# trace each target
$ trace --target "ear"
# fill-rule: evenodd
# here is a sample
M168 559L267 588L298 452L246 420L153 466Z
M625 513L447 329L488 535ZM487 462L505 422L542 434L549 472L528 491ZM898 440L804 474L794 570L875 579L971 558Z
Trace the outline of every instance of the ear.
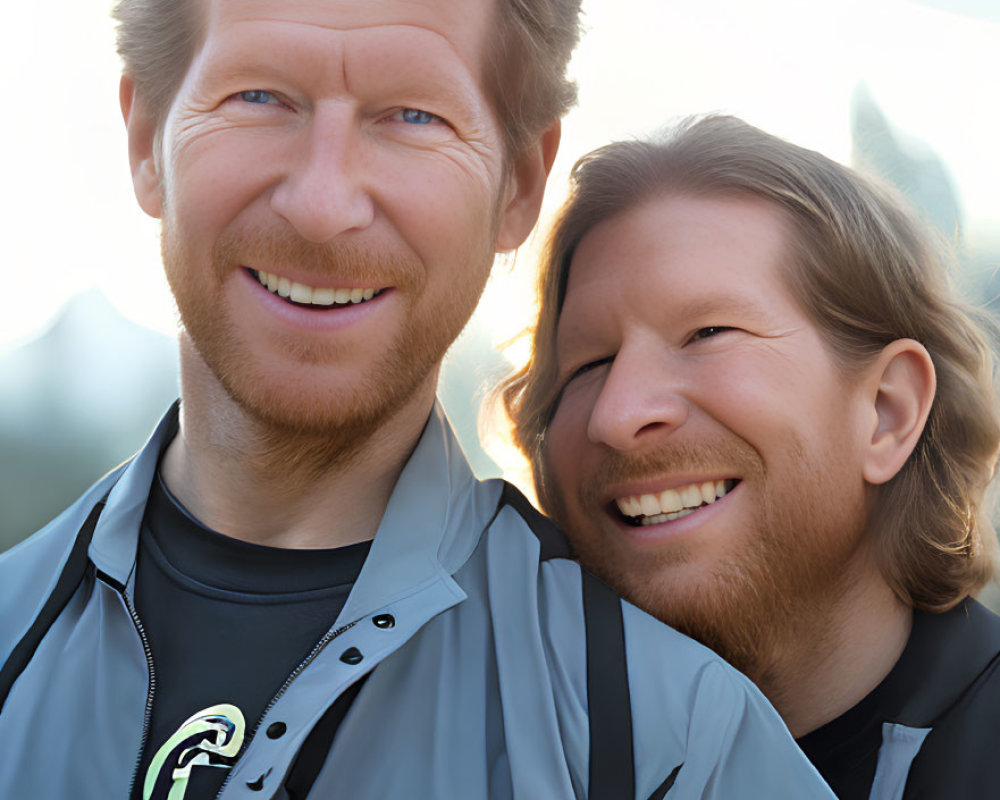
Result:
M157 137L156 132L156 125L141 99L137 97L133 80L127 76L122 76L120 83L119 97L121 109L127 132L129 159L135 195L141 208L152 217L159 218L162 214L162 201L159 176L159 160L156 156Z
M561 123L557 120L518 155L509 180L505 206L495 246L496 251L507 251L515 249L525 240L538 219L546 182L557 152L561 135Z
M875 423L864 461L863 476L868 483L875 485L886 483L897 474L913 451L924 429L936 393L936 375L932 359L926 349L919 343L911 339L901 339L893 342L885 348L871 368Z

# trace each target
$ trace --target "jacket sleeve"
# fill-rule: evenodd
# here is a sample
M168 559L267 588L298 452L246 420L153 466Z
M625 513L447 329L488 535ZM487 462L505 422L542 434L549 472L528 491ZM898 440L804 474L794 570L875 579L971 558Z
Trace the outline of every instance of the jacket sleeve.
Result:
M651 627L650 617L626 604L626 635L633 716L637 800L662 797L671 800L836 800L834 795L795 743L782 720L753 683L706 648L668 628L669 637ZM675 781L665 795L656 792L678 765Z

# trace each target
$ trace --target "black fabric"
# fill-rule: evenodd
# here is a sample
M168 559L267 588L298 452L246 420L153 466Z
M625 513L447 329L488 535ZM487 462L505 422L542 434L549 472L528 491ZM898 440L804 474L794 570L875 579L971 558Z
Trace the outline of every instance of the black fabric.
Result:
M0 672L0 712L17 678L29 663L42 639L80 585L90 565L87 553L98 521L106 502L107 494L92 509L77 536L67 560L53 589L35 620L12 651Z
M1000 779L991 754L1000 750L1000 619L970 598L944 614L915 613L911 635L898 662L875 690L840 717L798 740L799 744L841 800L867 800L876 768L884 721L920 728L932 728L912 766L904 795L905 800L923 800L1000 796Z
M353 684L340 695L310 732L299 751L286 779L284 787L288 800L305 800L324 764L340 725L354 700L369 676L370 672Z
M509 505L521 516L538 539L541 547L540 560L544 561L555 558L574 558L575 554L565 534L548 518L535 509L519 490L514 485L505 482L499 506Z
M914 657L923 661L928 689L918 696L918 702L908 704L900 712L900 721L915 726L923 719L932 729L913 763L904 793L904 800L955 800L959 798L990 798L1000 796L1000 766L996 760L1000 750L1000 618L974 601L967 601L946 615L938 615L927 628L927 635L916 643Z
M589 800L612 800L635 795L634 767L632 737L631 706L625 651L624 627L620 600L616 593L588 572L582 571L583 605L587 638L586 646L588 713L590 733Z
M148 766L158 749L191 715L214 704L229 703L238 707L245 717L248 738L272 697L335 621L363 565L371 544L367 542L329 550L298 550L264 547L243 542L206 529L185 511L157 477L151 490L141 530L135 601L152 653L156 680L150 729L132 797L139 798ZM197 766L192 772L185 800L215 797L228 771Z
M968 798L995 798L1000 796L1000 681L1000 662L995 660L962 697L935 725L913 763L904 793L904 800L952 800Z
M674 768L667 778L650 796L647 800L663 800L667 793L674 785L677 776L683 764L680 764Z
M798 740L798 744L840 800L868 800L876 769L878 752L882 738L882 724L885 720L884 685L880 685L872 693L839 717Z

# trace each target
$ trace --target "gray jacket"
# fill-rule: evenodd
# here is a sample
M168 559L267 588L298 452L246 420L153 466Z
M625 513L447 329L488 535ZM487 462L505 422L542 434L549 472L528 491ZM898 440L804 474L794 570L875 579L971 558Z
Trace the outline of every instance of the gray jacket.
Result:
M503 483L475 480L445 419L436 409L395 488L362 572L324 644L303 664L251 731L284 722L288 734L276 739L254 735L232 770L220 798L282 798L282 782L310 729L340 694L365 674L371 674L351 707L309 796L313 798L584 798L588 796L589 749L586 639L579 566L568 557L542 557L542 541L520 512L500 501ZM47 527L0 558L0 660L6 661L45 604L77 534L97 502L111 489L87 553L92 565L14 683L0 717L0 796L6 800L108 800L127 797L145 734L156 674L131 602L138 531L158 457L171 427L164 419L144 449L128 464L106 477ZM676 771L669 798L797 800L834 798L796 746L778 716L750 682L709 651L627 604L621 602L634 747L635 797L646 800ZM216 669L238 669L221 660Z

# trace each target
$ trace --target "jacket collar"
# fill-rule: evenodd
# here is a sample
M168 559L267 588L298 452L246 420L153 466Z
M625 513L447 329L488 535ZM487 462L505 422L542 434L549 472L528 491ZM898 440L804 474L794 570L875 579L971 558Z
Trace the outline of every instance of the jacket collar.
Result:
M356 619L419 589L430 582L443 581L456 593L456 601L465 596L450 577L470 556L487 524L495 514L502 484L498 481L477 482L439 403L435 405L417 444L395 485L369 555L340 618ZM159 458L178 430L179 402L175 402L160 422L147 443L124 470L109 495L106 506L96 528L89 555L97 568L125 586L134 569L139 529Z
M480 482L476 479L440 406L436 404L414 451L403 470L393 491L367 560L341 615L340 620L355 620L417 591L430 583L441 581L452 590L457 602L466 596L450 577L470 556L486 527L496 514L502 483L498 481Z
M126 585L134 569L139 530L160 456L178 431L179 401L176 401L162 418L146 444L128 464L109 493L104 511L99 519L89 551L90 558L98 569L122 585Z
M931 727L958 699L1000 652L1000 618L973 599L968 597L951 610L941 613L914 612L913 630L902 655L886 680L885 706L888 719L911 727Z

